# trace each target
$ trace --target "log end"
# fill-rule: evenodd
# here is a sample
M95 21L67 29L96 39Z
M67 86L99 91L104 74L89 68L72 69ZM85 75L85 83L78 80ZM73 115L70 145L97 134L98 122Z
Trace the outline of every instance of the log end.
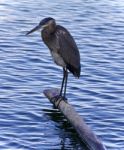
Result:
M52 98L58 95L59 95L60 89L56 88L50 88L52 89L47 89L43 91L43 92L47 98L51 99Z
M44 95L49 99L51 103L54 103L52 104L56 107L54 108L58 108L60 103L60 102L64 101L63 102L65 101L60 97L61 98L57 98L58 95L59 97L60 89L56 88L51 88L53 89L47 89L43 91Z

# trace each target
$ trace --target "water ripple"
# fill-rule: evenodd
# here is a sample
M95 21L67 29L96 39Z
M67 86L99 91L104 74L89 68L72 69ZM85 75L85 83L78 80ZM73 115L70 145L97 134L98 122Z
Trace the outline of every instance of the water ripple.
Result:
M33 27L44 17L49 16L53 17L70 31L74 37L80 50L82 70L81 78L77 80L70 73L67 94L69 98L69 101L86 121L101 139L108 149L113 150L124 150L124 112L124 105L123 101L124 93L124 49L123 51L124 43L124 17L123 0L118 1L106 0L100 1L94 0L90 1L88 0L84 2L80 0L74 1L70 0L65 2L61 1L37 0L37 3L33 0L28 1L26 0L18 1L2 0L0 3L0 36L1 34L0 43L0 110L0 126L1 130L0 135L0 149L5 150L31 150L66 149L85 149L85 146L81 144L80 140L71 126L58 111L52 108L52 106L42 94L43 90L47 88L57 87L61 84L62 76L62 70L53 63L49 51L40 38L40 33L35 33L29 37L25 36L26 32Z

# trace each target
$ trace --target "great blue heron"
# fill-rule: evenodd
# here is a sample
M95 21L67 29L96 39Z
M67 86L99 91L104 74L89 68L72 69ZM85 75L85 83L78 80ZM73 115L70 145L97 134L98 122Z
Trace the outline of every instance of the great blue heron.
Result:
M80 56L79 51L75 42L73 38L69 32L63 27L59 25L57 25L55 19L48 17L49 18L44 18L38 25L27 33L27 35L31 34L33 32L42 28L41 32L41 36L44 42L48 47L49 48L54 61L56 64L63 67L63 78L60 92L59 97L64 97L62 98L66 99L66 91L68 75L68 70L76 77L80 77L81 68L80 61ZM63 89L64 87L64 91L63 93Z

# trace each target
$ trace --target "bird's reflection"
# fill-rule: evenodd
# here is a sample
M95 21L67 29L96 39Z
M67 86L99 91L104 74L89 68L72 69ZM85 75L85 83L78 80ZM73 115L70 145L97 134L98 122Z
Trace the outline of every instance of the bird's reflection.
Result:
M60 147L61 145L61 150L63 150L72 149L73 146L73 149L74 150L89 150L84 143L82 143L81 139L79 137L76 132L71 125L59 111L53 107L53 109L43 109L44 114L45 114L50 117L48 118L56 123L55 125L57 128L59 132L59 137L61 138Z

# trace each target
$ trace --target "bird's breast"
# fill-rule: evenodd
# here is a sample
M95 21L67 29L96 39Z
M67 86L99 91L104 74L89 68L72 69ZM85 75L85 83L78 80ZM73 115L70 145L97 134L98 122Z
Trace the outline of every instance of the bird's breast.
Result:
M59 53L52 51L51 50L51 54L55 63L60 66L65 67L66 67L66 64L63 59L60 55Z

